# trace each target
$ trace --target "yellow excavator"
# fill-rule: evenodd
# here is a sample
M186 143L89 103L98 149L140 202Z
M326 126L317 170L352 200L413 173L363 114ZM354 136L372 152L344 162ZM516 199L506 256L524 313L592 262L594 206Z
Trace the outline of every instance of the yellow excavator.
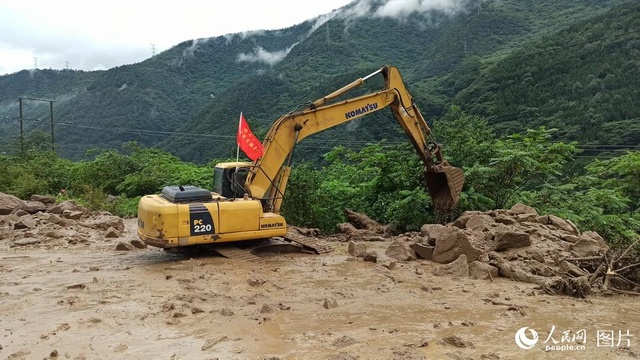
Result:
M254 162L236 162L220 163L215 166L213 192L193 186L167 186L159 194L141 197L138 207L138 236L148 245L163 248L172 248L203 244L223 243L286 236L287 224L280 211L291 169L291 161L296 144L311 135L389 107L423 162L426 184L436 211L448 211L454 208L458 200L464 181L464 175L461 169L451 166L443 157L439 145L432 141L431 131L406 88L397 67L387 65L378 70L310 103L306 108L282 116L274 122L263 141L264 154ZM343 100L337 99L379 73L385 78L385 88L379 91Z

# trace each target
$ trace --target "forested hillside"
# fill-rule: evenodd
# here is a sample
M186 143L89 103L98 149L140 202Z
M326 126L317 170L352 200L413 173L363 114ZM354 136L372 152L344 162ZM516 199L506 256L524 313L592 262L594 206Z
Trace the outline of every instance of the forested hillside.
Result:
M638 145L638 91L633 86L638 82L640 50L640 4L622 0L564 0L560 1L486 0L470 1L456 11L434 9L420 13L412 11L398 15L379 13L384 2L357 1L330 15L280 30L257 32L186 41L141 63L117 67L106 71L40 70L24 71L0 77L0 151L12 153L18 131L17 97L35 97L55 100L55 137L58 154L78 160L93 147L115 148L132 139L145 146L158 146L185 160L207 162L210 158L233 155L235 125L242 110L257 133L263 133L276 118L386 64L397 65L428 121L442 117L453 103L470 113L484 116L499 133L510 133L542 125L559 128L553 137L591 145ZM389 113L385 111L312 137L300 146L299 158L317 158L338 144L360 148L368 142L386 139L392 143L404 141ZM25 103L25 132L49 131L48 103ZM375 89L375 82L366 89Z

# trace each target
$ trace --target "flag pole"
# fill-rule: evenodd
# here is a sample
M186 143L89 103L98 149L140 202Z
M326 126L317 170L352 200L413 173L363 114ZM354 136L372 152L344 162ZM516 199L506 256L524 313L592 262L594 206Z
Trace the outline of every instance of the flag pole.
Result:
M239 161L239 157L240 145L238 141L236 141L237 143L237 152L236 163L240 162ZM239 121L239 125L237 134L241 133L240 132L241 124L242 115L242 111L240 114ZM238 167L239 166L236 166L236 172Z

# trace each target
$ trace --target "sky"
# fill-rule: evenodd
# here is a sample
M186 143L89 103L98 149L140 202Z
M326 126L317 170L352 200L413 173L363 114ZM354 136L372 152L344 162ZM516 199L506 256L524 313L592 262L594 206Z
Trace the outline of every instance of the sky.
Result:
M285 28L328 13L349 3L352 0L277 0L199 1L193 0L167 1L111 0L107 2L84 0L0 0L0 75L12 73L25 69L49 69L102 70L125 64L136 63L152 56L153 52L159 53L183 41L255 30L272 30Z

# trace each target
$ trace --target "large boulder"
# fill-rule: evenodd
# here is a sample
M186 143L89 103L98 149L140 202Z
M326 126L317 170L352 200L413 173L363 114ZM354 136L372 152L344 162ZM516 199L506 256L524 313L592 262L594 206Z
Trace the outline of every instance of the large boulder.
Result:
M0 215L7 215L11 213L14 209L22 203L22 201L18 198L12 195L3 193L0 192Z
M480 211L465 211L461 216L452 223L452 225L461 229L465 229L467 221L474 217L482 215L486 215L486 214Z
M519 203L511 207L511 208L508 212L509 214L514 215L529 214L533 215L538 216L538 213L535 208Z
M68 200L60 203L48 209L47 212L53 214L62 215L65 210L72 211L77 211L79 210L79 206L72 200Z
M415 251L415 252L420 258L428 260L432 260L434 248L434 246L418 243L412 243L411 245L410 243L410 248Z
M469 262L476 261L481 254L483 252L471 245L468 234L456 227L447 227L447 230L440 233L436 239L435 246L432 257L432 261L439 263L449 263L459 258L459 256L464 254Z
M497 251L501 251L506 250L512 248L517 248L529 246L531 245L531 241L530 236L528 233L517 231L511 231L507 230L505 231L498 231L494 234L493 241L493 250Z
M117 216L111 215L99 215L92 218L81 224L84 226L92 228L97 229L107 230L112 227L120 231L124 231L124 224L123 219Z
M30 197L31 202L32 201L36 201L41 202L45 204L55 204L56 200L54 197L46 195L39 195L35 194Z
M469 264L469 274L471 278L483 280L496 278L499 276L499 272L498 268L486 263L479 261L475 261Z
M495 222L491 216L484 214L478 214L476 215L469 215L469 216L465 224L465 228L474 231L484 231L490 229Z
M45 204L39 201L34 201L30 200L28 201L21 201L21 203L14 208L13 212L16 212L21 210L26 212L30 214L34 214L39 212L43 212L47 210L47 208Z
M440 224L425 224L421 227L420 231L420 235L425 238L425 242L430 244L434 244L435 242L435 238L437 238L440 233L446 228L444 225Z
M468 260L466 255L462 254L454 261L444 265L438 267L433 270L433 274L437 276L469 277L469 267Z
M348 244L348 253L353 256L356 257L362 257L366 254L368 250L368 246L364 243L360 242L357 243L351 240Z
M598 256L604 254L609 248L603 238L597 233L593 231L587 231L581 235L578 241L570 245L570 251L577 257L581 257Z
M401 261L408 261L415 260L416 256L415 252L411 249L409 243L396 239L390 244L385 253L385 254L394 259Z

